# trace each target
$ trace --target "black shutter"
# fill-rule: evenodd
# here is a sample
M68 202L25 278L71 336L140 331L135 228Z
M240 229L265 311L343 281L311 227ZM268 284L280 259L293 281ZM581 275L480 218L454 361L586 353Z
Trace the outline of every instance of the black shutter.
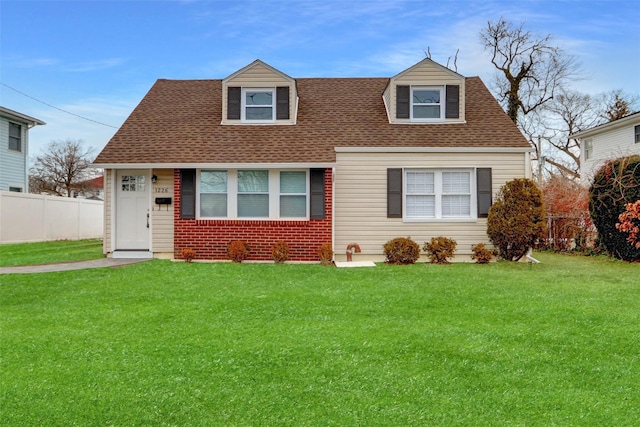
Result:
M325 173L325 169L310 169L310 218L316 220L321 219L325 219L325 181L324 177Z
M195 219L195 205L196 169L181 169L180 172L180 217L184 219Z
M232 120L239 120L241 117L241 87L228 87L227 108L227 119Z
M446 85L446 118L459 118L459 85Z
M290 87L276 87L276 120L288 120L290 116L289 117L290 105Z
M402 218L402 178L403 172L401 168L389 168L387 171L387 218Z
M410 118L410 86L402 86L398 85L396 88L396 118L406 119Z
M477 168L476 172L477 176L477 198L478 218L484 218L488 217L489 208L492 206L492 168Z

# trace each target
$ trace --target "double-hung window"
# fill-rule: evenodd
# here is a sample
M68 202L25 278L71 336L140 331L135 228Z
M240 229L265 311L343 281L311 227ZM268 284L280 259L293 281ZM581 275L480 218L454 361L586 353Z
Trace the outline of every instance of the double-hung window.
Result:
M291 217L303 218L307 216L307 175L305 171L280 171L280 217L292 218Z
M593 140L590 138L584 140L584 159L587 160L591 159L593 156Z
M269 217L269 170L239 170L237 173L237 182L238 186L237 199L237 216L254 218Z
M276 97L273 88L260 89L252 88L242 89L242 120L252 122L274 122L275 102Z
M433 169L406 169L405 174L405 210L405 218L411 220L460 219L474 219L476 214L472 207L475 203L475 191L472 170L462 169L443 170Z
M411 119L418 121L426 121L439 120L443 119L443 87L415 86L411 86Z
M635 142L636 144L640 144L640 125L636 125L634 128Z
M22 150L22 146L21 142L22 138L22 125L14 123L9 123L9 141L8 146L9 150L21 152Z
M228 172L224 170L202 170L200 176L200 217L228 217Z

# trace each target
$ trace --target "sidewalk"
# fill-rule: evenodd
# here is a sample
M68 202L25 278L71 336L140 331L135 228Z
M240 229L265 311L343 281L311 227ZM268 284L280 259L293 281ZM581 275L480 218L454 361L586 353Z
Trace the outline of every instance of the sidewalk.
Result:
M112 268L147 261L150 259L123 259L103 258L94 260L52 264L34 265L7 267L0 267L0 275L5 274L18 274L41 273L66 271L87 269L96 268Z

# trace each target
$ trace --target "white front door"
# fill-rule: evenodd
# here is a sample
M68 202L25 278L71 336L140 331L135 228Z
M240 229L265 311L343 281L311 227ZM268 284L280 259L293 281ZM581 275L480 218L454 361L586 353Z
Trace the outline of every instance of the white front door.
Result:
M149 227L150 181L147 170L117 170L116 183L116 245L115 250L150 250L149 239L150 231Z

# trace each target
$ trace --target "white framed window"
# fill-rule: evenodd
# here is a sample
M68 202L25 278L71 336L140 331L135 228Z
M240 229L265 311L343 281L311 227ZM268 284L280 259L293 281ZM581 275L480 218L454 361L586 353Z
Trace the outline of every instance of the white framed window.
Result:
M636 125L634 128L635 142L636 144L640 144L640 125Z
M202 170L200 174L200 192L199 215L202 217L217 217L224 218L228 216L228 172L225 170Z
M19 124L9 122L9 137L8 148L9 150L21 152L22 150L22 126Z
M438 121L444 119L444 88L440 86L411 86L411 106L410 110L411 114L411 120L416 121Z
M310 198L309 191L309 170L207 170L203 169L198 171L197 188L197 206L198 218L213 219L225 218L230 219L242 218L247 219L274 219L285 218L308 219Z
M405 219L410 221L435 220L471 220L477 217L476 203L475 175L473 169L406 169L404 183L404 205Z
M242 120L249 122L264 122L266 123L275 121L275 107L276 97L274 88L242 88Z
M584 159L587 160L591 159L593 156L593 142L591 138L589 138L584 140Z

